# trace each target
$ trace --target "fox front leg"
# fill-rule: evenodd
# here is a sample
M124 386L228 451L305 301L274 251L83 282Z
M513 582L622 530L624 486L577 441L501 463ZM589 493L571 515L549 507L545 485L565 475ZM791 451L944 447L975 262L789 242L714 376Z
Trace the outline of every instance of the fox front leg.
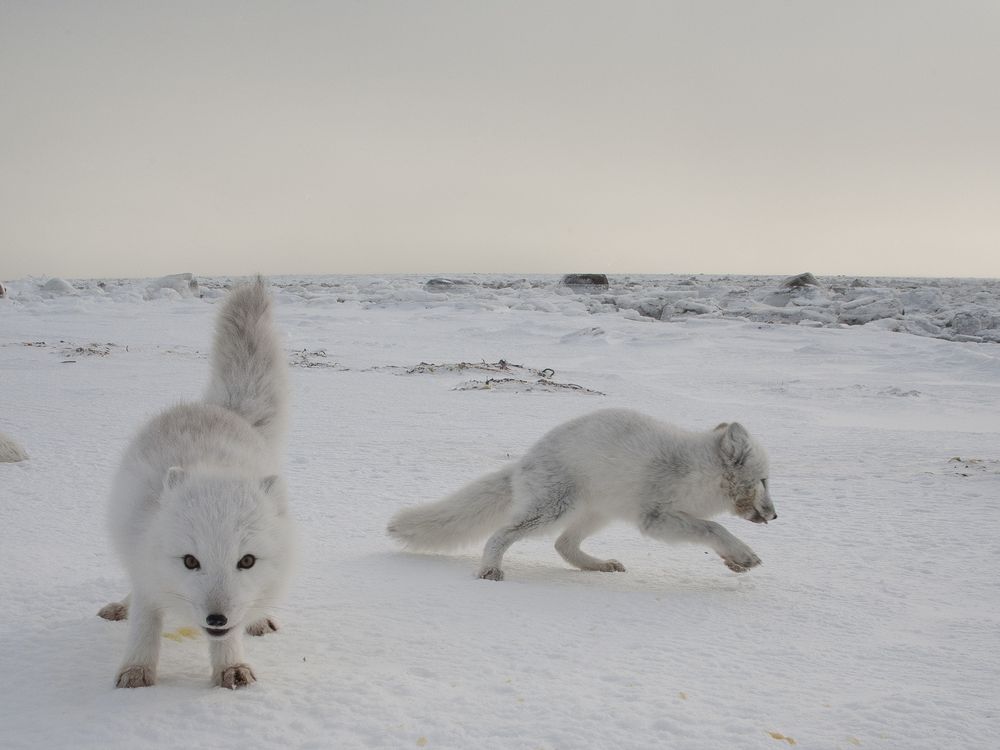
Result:
M231 689L235 689L247 686L255 682L256 677L250 665L244 662L243 633L238 629L234 629L230 636L221 638L212 637L209 644L213 673L213 680L216 685Z
M682 513L671 513L654 508L642 519L641 528L644 533L660 540L670 542L682 541L698 543L709 546L720 556L727 567L735 572L743 572L762 563L751 548L718 523L692 517Z
M130 688L151 686L155 683L163 619L162 613L150 603L137 600L130 604L130 612L128 641L126 655L116 677L116 688Z

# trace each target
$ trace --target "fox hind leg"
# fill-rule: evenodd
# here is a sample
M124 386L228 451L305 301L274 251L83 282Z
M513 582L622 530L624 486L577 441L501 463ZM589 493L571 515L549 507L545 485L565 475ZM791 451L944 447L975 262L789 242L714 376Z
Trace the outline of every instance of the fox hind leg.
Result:
M504 527L495 533L486 543L478 576L482 579L501 581L504 577L502 566L503 556L512 544L545 524L541 516L532 516L521 520L515 524Z
M478 576L490 580L503 580L502 561L505 553L513 543L526 536L541 532L557 521L573 508L577 501L577 489L571 472L567 471L559 460L549 455L543 450L537 450L523 459L511 478L512 502L513 510L506 525L497 531L486 543Z
M562 558L571 565L585 571L618 572L625 572L625 568L619 561L612 559L603 560L592 556L581 550L580 545L582 541L603 526L605 522L601 519L590 517L577 520L570 524L555 542L555 548Z
M571 484L564 482L541 481L536 483L529 477L524 479L520 488L515 487L515 506L526 510L514 516L514 520L494 534L486 543L478 576L480 578L499 581L503 580L502 561L505 553L513 543L529 535L540 532L558 520L573 506L574 492ZM527 503L519 503L517 497L519 491L528 494L533 500Z
M102 618L111 621L119 621L126 620L128 616L129 604L131 597L131 593L119 602L111 602L100 609L97 614Z
M251 636L263 636L275 632L280 629L279 623L274 617L268 616L259 619L246 626L245 632Z

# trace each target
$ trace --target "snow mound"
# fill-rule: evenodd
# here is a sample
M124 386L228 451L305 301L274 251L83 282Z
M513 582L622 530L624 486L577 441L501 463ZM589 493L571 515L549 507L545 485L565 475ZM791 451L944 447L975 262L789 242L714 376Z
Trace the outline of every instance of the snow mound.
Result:
M48 296L75 295L76 291L70 283L62 278L55 277L50 279L39 288L43 294Z
M198 281L192 273L180 273L164 276L150 281L147 286L146 293L147 299L156 299L168 296L171 291L183 298L200 297L201 293Z

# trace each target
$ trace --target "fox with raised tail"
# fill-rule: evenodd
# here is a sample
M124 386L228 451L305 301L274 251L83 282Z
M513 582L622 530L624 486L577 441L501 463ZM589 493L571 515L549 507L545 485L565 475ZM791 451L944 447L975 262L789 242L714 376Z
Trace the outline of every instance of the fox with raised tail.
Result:
M561 530L554 547L567 563L583 570L624 572L624 566L615 559L599 560L580 549L582 541L615 519L633 522L644 534L668 542L685 541L703 544L714 550L732 571L743 572L762 562L750 548L721 525L706 519L727 512L758 524L777 518L768 487L768 456L762 447L739 423L723 424L707 432L691 432L626 409L607 409L572 420L548 432L521 459L470 484L440 501L399 511L388 524L388 533L408 548L420 551L450 550L487 538L478 577L498 581L503 579L502 558L511 545L525 536Z
M99 614L107 619L129 619L127 649L115 679L118 688L152 686L156 680L164 609L185 607L207 636L214 683L231 689L254 683L256 676L244 658L244 633L260 635L277 629L269 611L284 592L293 556L293 532L284 485L279 476L288 411L287 365L272 320L271 301L262 279L257 282L235 288L222 303L211 355L211 379L203 401L173 406L147 422L127 448L112 486L109 518L112 539L131 580L131 594L123 601L106 605Z

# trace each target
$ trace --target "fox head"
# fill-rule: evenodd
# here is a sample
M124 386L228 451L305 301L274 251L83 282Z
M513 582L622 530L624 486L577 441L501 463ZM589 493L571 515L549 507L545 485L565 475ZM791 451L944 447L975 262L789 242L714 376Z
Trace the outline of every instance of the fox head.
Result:
M717 426L716 431L720 434L718 448L723 467L723 487L733 504L732 513L755 523L765 523L778 518L768 488L769 466L767 453L749 434L740 423L724 424Z
M191 607L196 622L209 636L222 638L239 631L266 614L281 595L291 561L292 532L283 485L277 475L255 479L176 467L168 470L164 479L155 531L157 564L169 596L185 602Z

